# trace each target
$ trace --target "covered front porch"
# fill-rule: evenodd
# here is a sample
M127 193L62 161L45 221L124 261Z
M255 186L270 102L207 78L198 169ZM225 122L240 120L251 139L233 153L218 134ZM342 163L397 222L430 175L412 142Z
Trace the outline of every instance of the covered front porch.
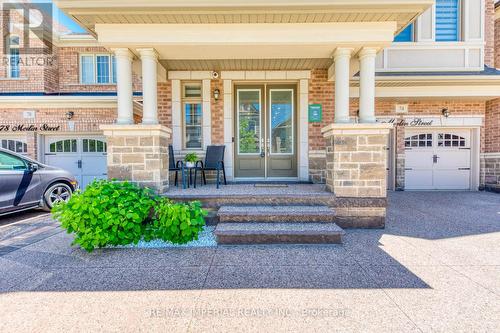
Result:
M213 209L216 219L227 224L229 234L242 225L235 222L276 222L286 231L290 226L284 222L300 222L306 231L316 229L312 222L334 222L344 227L383 227L385 222L386 196L387 138L392 124L377 124L375 116L375 73L377 53L392 43L394 35L434 3L430 0L397 0L380 3L366 0L340 1L246 1L216 2L209 4L205 1L149 1L138 3L131 1L77 1L59 0L58 5L95 35L100 43L114 52L116 63L118 106L116 124L100 126L108 140L108 177L133 181L177 200L200 200ZM253 184L233 184L216 189L210 186L181 190L171 185L168 169L168 144L172 145L177 158L194 151L201 154L211 144L225 145L224 164L228 181L271 181L310 182L310 152L319 140L326 149L325 185L290 184L285 187L259 187ZM331 97L325 102L334 105L333 119L323 128L311 127L312 121L321 117L321 110L314 115L314 98L325 91L313 88L314 78L311 73L318 68L326 73L325 83L332 86ZM134 120L132 79L135 72L142 77L142 119ZM354 116L350 113L351 79L359 74L359 108ZM341 234L333 226L327 231L321 223L317 226L319 235L332 232L333 239ZM263 223L257 227L264 229L272 224ZM253 207L242 215L242 207ZM256 227L248 224L248 231Z

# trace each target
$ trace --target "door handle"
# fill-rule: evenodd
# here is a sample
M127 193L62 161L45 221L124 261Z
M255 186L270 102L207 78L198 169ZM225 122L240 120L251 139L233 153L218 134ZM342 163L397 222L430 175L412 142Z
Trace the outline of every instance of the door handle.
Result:
M438 155L434 154L433 157L433 163L436 164L437 163L439 158L440 158Z
M264 138L261 138L260 142L261 148L261 150L260 157L263 158L265 157L265 149Z
M82 160L78 160L77 163L78 168L80 168L81 170L82 166Z

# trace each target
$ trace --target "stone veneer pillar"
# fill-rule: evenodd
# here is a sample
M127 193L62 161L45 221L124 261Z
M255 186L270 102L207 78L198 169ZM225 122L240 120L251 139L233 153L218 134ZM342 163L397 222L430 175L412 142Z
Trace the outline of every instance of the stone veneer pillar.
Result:
M393 124L368 123L364 124L332 124L321 129L326 140L326 173L326 186L328 190L334 193L337 199L338 206L335 207L338 219L338 224L343 227L383 227L385 223L387 188L387 148L389 132Z
M135 125L101 125L100 129L102 130L107 139L108 150L107 162L109 179L128 180L137 184L142 187L148 187L153 189L159 194L165 193L168 189L169 185L168 158L168 146L171 133L170 129L161 125L153 125L137 124Z

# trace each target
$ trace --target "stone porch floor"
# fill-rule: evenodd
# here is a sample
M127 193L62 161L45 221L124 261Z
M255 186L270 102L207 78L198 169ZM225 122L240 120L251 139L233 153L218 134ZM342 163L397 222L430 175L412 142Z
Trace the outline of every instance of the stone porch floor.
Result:
M168 197L178 198L183 197L211 197L237 195L253 196L272 195L288 195L307 196L324 195L331 196L332 194L326 191L324 184L275 184L263 187L262 184L255 185L246 183L242 184L234 183L228 183L228 185L221 185L219 189L217 189L215 184L211 184L183 189L181 185L177 187L171 186L165 194Z

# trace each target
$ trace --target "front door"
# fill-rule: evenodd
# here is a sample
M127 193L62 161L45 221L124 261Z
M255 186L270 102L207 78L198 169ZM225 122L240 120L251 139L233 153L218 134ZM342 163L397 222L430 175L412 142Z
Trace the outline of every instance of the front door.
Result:
M235 104L235 129L235 178L273 179L297 177L296 112L296 85L268 85L258 85L238 86L234 89L236 93Z

